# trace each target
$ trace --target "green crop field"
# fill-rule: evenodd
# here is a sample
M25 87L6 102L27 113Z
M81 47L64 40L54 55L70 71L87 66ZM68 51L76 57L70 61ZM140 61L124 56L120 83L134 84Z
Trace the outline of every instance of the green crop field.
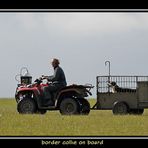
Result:
M37 114L31 115L22 115L17 112L16 107L16 103L14 99L0 99L0 136L148 136L148 110L145 110L143 115L131 115L117 116L113 115L111 110L106 111L100 110L92 110L88 116L74 115L76 116L63 116L58 112L60 111L49 111L44 115ZM88 101L90 101L91 105L95 103L95 99L92 99Z

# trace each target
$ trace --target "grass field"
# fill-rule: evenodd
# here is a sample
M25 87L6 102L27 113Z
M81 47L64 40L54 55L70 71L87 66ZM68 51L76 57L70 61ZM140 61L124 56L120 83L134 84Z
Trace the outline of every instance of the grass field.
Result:
M16 107L16 103L14 99L0 99L0 136L148 136L148 110L145 110L143 115L139 116L134 115L116 116L112 114L112 111L92 110L88 116L63 116L58 112L60 111L49 111L44 115L34 114L36 115L21 115L17 112ZM93 100L90 100L91 105L95 103L95 99L91 99Z

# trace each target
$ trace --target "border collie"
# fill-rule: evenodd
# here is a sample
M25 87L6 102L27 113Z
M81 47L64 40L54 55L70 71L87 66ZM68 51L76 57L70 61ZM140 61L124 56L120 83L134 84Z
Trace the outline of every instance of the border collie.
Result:
M124 88L119 87L116 83L117 82L108 82L109 87L113 88L112 89L112 91L113 93L118 92L136 92L136 89Z

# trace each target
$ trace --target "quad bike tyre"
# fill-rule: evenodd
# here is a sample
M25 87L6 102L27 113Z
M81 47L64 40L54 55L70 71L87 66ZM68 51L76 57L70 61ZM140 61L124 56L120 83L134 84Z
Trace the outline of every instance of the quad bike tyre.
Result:
M60 106L59 110L60 108L60 113L63 115L72 115L79 114L80 107L78 103L75 99L70 98L66 98L61 102Z
M32 114L37 112L37 106L34 100L29 98L25 98L25 99L19 101L17 107L18 112L22 114Z
M90 104L87 100L83 98L83 99L80 100L81 104L81 113L80 114L84 115L88 115L90 111Z

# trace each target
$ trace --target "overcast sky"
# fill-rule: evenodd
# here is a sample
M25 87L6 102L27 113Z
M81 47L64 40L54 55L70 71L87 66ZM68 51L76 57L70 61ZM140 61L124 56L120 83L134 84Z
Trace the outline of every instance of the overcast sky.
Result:
M108 66L105 66L105 61L108 60L111 62L111 75L148 75L148 13L133 13L131 12L127 13L95 12L90 12L80 13L76 12L58 13L53 12L45 13L46 12L38 13L34 12L34 13L4 13L0 12L0 65L1 69L0 82L1 82L0 89L0 97L14 97L15 91L17 84L14 76L20 72L21 67L28 67L30 74L33 76L33 80L42 75L53 75L53 70L49 62L53 57L59 58L61 63L60 65L65 72L68 84L81 84L90 83L96 86L96 75L108 75ZM96 97L96 87L93 91L93 96Z

